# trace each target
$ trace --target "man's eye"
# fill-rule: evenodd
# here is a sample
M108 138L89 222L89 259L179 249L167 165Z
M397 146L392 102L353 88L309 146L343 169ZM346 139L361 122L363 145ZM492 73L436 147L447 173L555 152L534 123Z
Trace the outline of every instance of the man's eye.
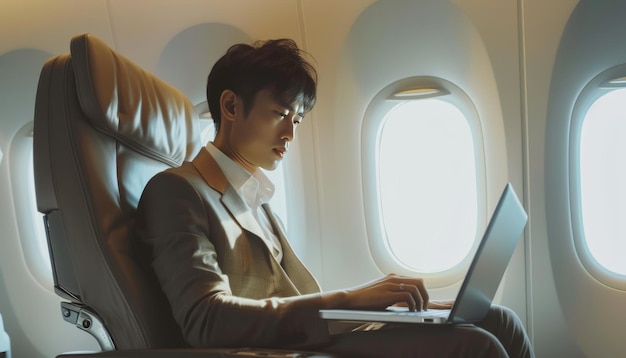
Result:
M275 113L283 119L287 117L288 114L280 112L281 111L275 111Z

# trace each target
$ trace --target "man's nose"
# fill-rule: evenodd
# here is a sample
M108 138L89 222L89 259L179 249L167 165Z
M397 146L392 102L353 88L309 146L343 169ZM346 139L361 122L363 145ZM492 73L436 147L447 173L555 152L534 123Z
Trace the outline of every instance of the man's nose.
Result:
M285 122L286 122L282 129L281 138L284 140L288 141L292 141L295 137L296 125L293 118L287 118Z

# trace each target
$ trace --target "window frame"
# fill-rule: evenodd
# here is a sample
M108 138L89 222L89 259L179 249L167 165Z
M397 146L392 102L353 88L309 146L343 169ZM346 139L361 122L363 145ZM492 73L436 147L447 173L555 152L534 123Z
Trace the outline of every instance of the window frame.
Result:
M611 83L612 80L626 76L626 63L605 70L594 77L583 88L577 98L573 107L571 117L569 149L569 205L572 229L572 235L576 254L584 269L597 280L611 287L621 290L626 290L626 276L607 269L593 256L588 247L584 229L582 214L582 195L580 157L581 135L583 123L590 108L596 101L605 95L617 89L626 89L626 83L616 84Z
M460 88L451 82L438 77L426 76L418 76L398 80L385 87L372 98L364 116L361 136L363 193L365 218L369 248L375 263L384 272L423 277L431 288L445 287L460 282L463 278L479 243L480 236L484 230L487 218L486 185L485 150L483 131L476 108L468 95ZM395 258L384 233L384 229L380 209L380 193L377 168L379 147L379 137L383 122L388 112L402 101L434 98L449 102L460 110L468 121L474 143L474 153L476 169L477 225L472 246L463 259L456 265L446 270L433 273L419 272L404 265ZM394 96L395 93L428 88L439 89L439 93L427 93L416 98L405 98Z

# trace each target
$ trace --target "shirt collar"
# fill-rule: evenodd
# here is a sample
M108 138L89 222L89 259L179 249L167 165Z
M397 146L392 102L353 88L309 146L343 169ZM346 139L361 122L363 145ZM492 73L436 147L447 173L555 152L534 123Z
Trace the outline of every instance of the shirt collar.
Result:
M222 152L210 141L205 147L215 160L229 182L233 187L242 197L249 207L255 208L261 204L266 203L274 196L275 187L269 178L259 169L254 173L250 173Z

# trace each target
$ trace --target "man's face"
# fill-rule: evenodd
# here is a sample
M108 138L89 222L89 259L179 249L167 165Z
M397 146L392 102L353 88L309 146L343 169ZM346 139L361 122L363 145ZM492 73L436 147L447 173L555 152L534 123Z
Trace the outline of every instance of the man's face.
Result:
M287 153L289 143L294 140L296 128L303 118L303 105L298 103L282 103L265 90L261 90L256 96L246 118L238 118L233 124L230 141L234 159L252 173L258 167L268 170L276 169L280 162ZM243 110L238 112L242 114Z

